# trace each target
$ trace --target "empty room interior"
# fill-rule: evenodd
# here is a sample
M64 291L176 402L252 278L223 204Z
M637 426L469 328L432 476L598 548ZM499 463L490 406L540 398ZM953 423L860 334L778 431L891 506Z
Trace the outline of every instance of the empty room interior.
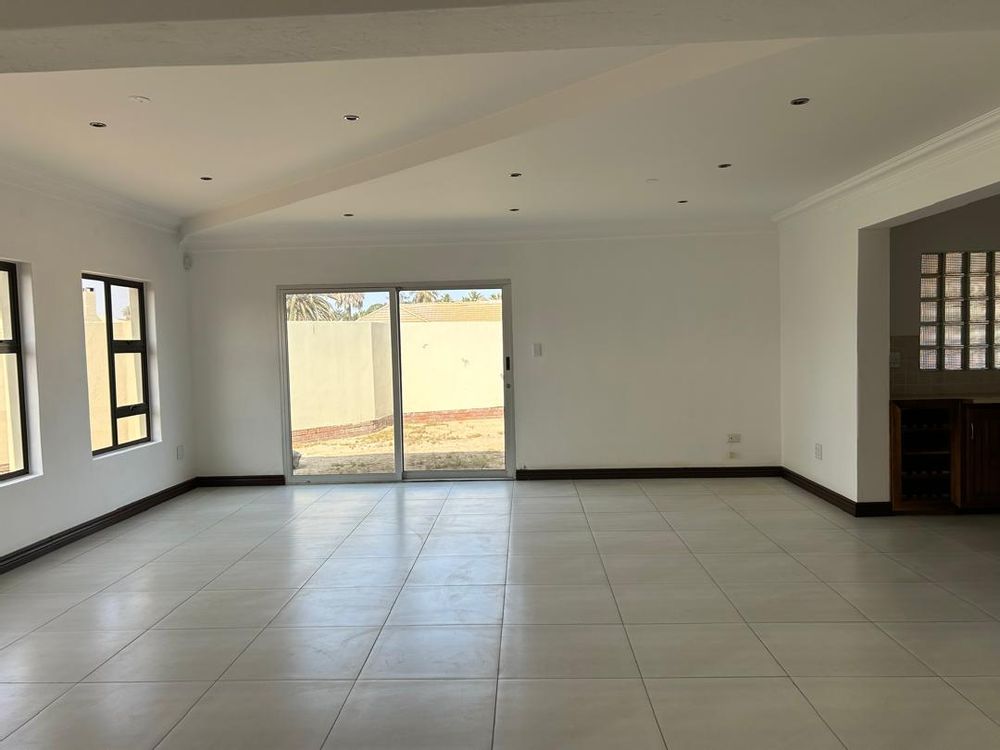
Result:
M986 750L1000 746L1000 5L994 0L757 0L203 0L199 3L40 0L0 10L0 750Z

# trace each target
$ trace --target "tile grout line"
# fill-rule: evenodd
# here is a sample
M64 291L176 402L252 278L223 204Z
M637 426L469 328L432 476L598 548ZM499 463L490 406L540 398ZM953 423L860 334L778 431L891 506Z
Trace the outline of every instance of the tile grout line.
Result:
M502 665L502 654L508 586L512 528L514 496L513 489L514 483L511 483L511 494L508 501L507 548L504 569L504 576L503 597L500 610L500 626L497 653L497 675L495 683L494 701L490 745L491 750L496 746L497 719L499 704L500 682L500 672Z
M682 542L705 573L713 582L739 616L747 630L751 632L777 666L781 669L789 683L793 685L802 698L831 734L846 750L848 746L844 740L834 730L812 702L808 698L785 667L775 656L771 650L752 626L743 613L732 600L721 584L711 573L688 545L686 540L679 533ZM719 500L735 511L720 495L716 495Z

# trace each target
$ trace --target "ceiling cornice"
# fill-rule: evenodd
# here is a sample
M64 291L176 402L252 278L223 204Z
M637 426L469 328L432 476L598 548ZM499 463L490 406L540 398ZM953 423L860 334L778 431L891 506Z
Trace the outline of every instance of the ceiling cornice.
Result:
M180 217L91 184L51 172L32 165L16 162L7 155L0 158L0 183L42 194L48 197L72 203L119 219L123 219L146 227L173 234L177 233L180 223Z
M832 204L864 191L883 187L883 183L904 179L909 172L958 158L970 152L990 147L1000 139L1000 107L937 136L827 189L815 194L772 216L772 221L778 223L807 210L825 204Z

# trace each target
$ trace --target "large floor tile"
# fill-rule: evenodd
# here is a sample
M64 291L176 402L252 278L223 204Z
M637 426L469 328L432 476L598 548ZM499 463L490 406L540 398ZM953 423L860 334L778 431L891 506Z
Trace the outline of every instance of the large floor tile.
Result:
M765 535L754 529L722 529L718 530L686 530L677 532L691 551L697 554L752 553L781 553L781 549Z
M614 531L669 531L670 527L661 513L655 512L592 513L586 518L593 532Z
M505 497L479 498L449 498L443 505L440 512L442 518L454 515L506 514L510 512L511 506L511 498Z
M846 531L834 528L832 529L793 529L767 530L767 535L787 552L794 553L823 552L832 553L871 553L877 551Z
M55 683L14 684L0 684L0 740L25 723L70 688L72 684Z
M151 750L206 690L207 683L173 682L149 684L81 684L74 687L7 739L2 747L7 748L49 750Z
M672 750L721 750L727 748L739 748L743 750L835 750L843 747L790 680L779 677L766 678L656 679L646 681L647 689L668 746Z
M500 678L615 678L638 677L639 673L623 625L505 625L503 629L500 662Z
M597 549L590 531L580 531L520 532L511 533L509 552L511 555L526 556L540 556L544 555L553 556L591 554L597 554Z
M510 528L511 518L508 513L464 513L466 514L443 515L438 518L434 526L434 530L441 533L507 532Z
M559 531L588 531L591 527L586 515L582 513L566 512L536 512L534 513L515 513L512 517L510 529L512 533Z
M263 628L294 595L294 590L280 589L275 590L203 591L196 594L175 609L156 624L156 628Z
M332 559L325 562L305 584L305 588L321 588L375 586L402 586L413 564L413 559L385 557L387 558L350 558Z
M800 583L723 584L723 589L748 622L832 622L865 620L864 616L835 591L824 583Z
M736 622L742 621L740 614L731 604L719 587L711 583L689 584L618 584L611 586L624 623L691 623Z
M425 542L422 552L427 555L499 555L506 554L508 550L508 534L499 532L483 533L440 533L432 532Z
M514 624L572 624L595 623L621 623L616 604L609 585L507 585L503 622Z
M665 750L662 738L641 681L608 679L594 680L500 680L498 690L494 750L554 750L558 748L577 750L608 750L612 748L627 748L631 750Z
M951 677L947 681L994 721L1000 724L1000 677Z
M847 623L758 623L752 627L771 653L791 676L911 676L932 674L923 664L872 623L851 622Z
M932 677L874 678L823 678L811 677L794 679L810 702L848 748L861 748L875 750L980 750L1000 746L1000 726L992 722L941 679Z
M27 576L4 592L13 595L20 593L41 594L92 594L118 581L140 566L141 564L85 565L69 562L62 565Z
M940 675L949 676L1000 676L1000 622L908 622L880 623L880 627Z
M204 681L217 679L258 633L257 628L241 629L161 630L147 631L108 661L88 677L88 681L104 682Z
M695 478L652 478L639 480L640 488L650 497L685 496L700 495L710 495L714 494L711 489L706 486L704 480Z
M613 554L640 554L661 555L686 551L686 547L677 534L672 531L654 530L650 531L594 531L594 538L600 553L604 555Z
M489 750L492 742L496 683L492 680L410 680L380 681L359 681L354 687L325 745L323 750L388 750L392 748L406 748L410 750Z
M150 627L191 596L191 592L122 592L100 593L89 598L43 626L42 630L50 631L125 630L143 630Z
M124 592L197 591L213 580L228 567L228 563L212 562L163 562L155 561L142 567L108 587L107 592Z
M935 584L924 582L904 583L839 583L831 584L838 592L872 620L887 621L943 621L947 620L964 621L990 619L987 614L975 606L964 601Z
M583 507L578 496L533 497L514 497L511 507L513 514L548 513L566 512L573 513L583 513Z
M513 497L546 497L573 496L577 494L575 485L572 481L548 480L529 481L516 481L513 486Z
M350 680L357 676L378 634L378 628L352 627L328 627L324 628L270 628L261 633L224 674L223 680Z
M464 625L385 627L374 646L362 672L362 679L419 679L495 678L497 674L500 639L500 626Z
M742 516L733 510L723 505L720 501L716 501L719 505L702 508L696 508L673 510L665 510L661 514L670 527L677 531L718 530L753 530L753 526ZM676 500L676 498L653 498L659 508L664 504L662 500Z
M295 589L300 587L316 572L323 560L309 559L292 559L290 560L269 560L265 561L251 560L237 562L207 585L206 590L286 589Z
M603 560L609 580L613 585L633 583L680 583L711 582L711 578L697 559L688 552L668 555L655 556L649 555L604 555Z
M509 558L507 584L606 584L608 579L601 559L597 554L589 555L545 556L519 556L513 555Z
M783 553L741 553L737 554L698 554L698 558L712 577L718 582L724 584L763 583L816 582L816 577L799 562L790 555Z
M584 509L588 514L603 513L620 513L655 512L657 509L648 498L640 493L633 495L588 495L581 493L580 500Z
M350 536L333 551L331 559L352 558L386 557L411 559L417 556L424 544L424 535L410 534L370 535Z
M884 553L834 553L806 552L794 554L794 557L820 579L827 582L864 583L915 582L924 580L922 576L900 564Z
M408 585L503 585L506 581L507 555L437 556L421 555L414 565L407 580Z
M282 681L274 682L217 682L165 738L156 750L316 750L327 735L351 688L351 682Z
M387 621L387 625L480 624L498 624L501 620L503 610L504 586L471 586L408 586L404 587L394 605Z
M142 631L117 630L112 631L60 632L37 632L29 634L0 650L0 682L78 682L140 635Z
M305 589L296 594L270 623L274 627L374 626L381 626L385 621L400 589L394 587L345 587L325 589Z
M35 629L65 612L86 598L86 594L26 594L0 594L0 631L11 632L25 632Z
M644 678L673 677L776 676L785 674L750 628L743 624L670 624L666 625L626 625L627 631L642 674Z

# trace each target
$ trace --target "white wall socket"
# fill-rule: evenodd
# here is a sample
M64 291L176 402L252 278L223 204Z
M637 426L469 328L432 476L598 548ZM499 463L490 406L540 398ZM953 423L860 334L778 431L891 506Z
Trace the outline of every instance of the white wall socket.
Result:
M727 437L727 442L731 444L741 443L742 437L741 433L730 433Z
M542 357L542 343L533 343L533 357Z
M820 443L815 443L814 448L814 455L817 460L823 460L823 445Z
M178 461L183 460L184 456L184 445L177 445L176 450L176 458Z

